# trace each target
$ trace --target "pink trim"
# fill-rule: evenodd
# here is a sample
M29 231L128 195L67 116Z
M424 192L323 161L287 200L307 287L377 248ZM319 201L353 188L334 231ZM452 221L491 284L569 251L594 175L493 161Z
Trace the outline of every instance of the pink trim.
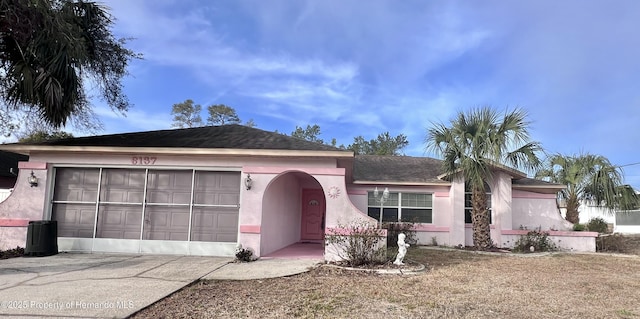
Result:
M0 227L27 227L29 222L29 220L25 219L18 219L4 218L0 218Z
M449 192L436 192L434 193L435 197L449 197Z
M446 226L424 225L426 224L417 224L412 227L412 231L413 230L421 232L449 232L450 228Z
M470 222L469 224L465 223L465 228L472 228L472 224ZM495 224L491 224L490 227L490 229L495 229Z
M512 194L512 198L516 198L537 199L556 199L556 195L554 194L544 194L514 190L513 190Z
M551 236L574 237L598 237L599 234L597 232L579 231L542 231L547 233ZM502 230L502 235L525 235L531 230Z
M348 228L341 228L335 227L337 228L328 228L326 234L329 235L336 235L347 236L351 234L352 233L352 229ZM387 236L387 230L385 229L379 229L380 235L383 236Z
M18 168L21 169L27 169L42 170L46 170L47 168L47 163L45 162L19 162L18 164Z
M240 227L239 228L241 233L247 233L260 234L261 232L261 226L259 225L240 225Z
M348 195L366 195L369 193L365 190L354 190L348 189L347 191Z
M299 171L307 173L311 175L334 175L345 176L345 168L328 168L306 167L253 167L247 166L242 169L244 173L253 174L279 174L285 172L295 171Z

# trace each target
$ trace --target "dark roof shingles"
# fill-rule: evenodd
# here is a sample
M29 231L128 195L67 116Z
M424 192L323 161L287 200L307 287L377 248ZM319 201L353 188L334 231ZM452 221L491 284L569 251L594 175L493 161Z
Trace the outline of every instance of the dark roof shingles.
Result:
M543 180L528 178L522 178L520 179L514 179L512 183L513 185L522 186L536 186L541 187L539 186L546 187L562 187L562 185L560 184L548 182Z
M266 131L241 125L233 124L228 125L128 133L64 139L37 143L37 145L80 146L144 147L191 148L259 149L280 150L337 151L346 151L338 148L293 137L278 133ZM356 155L354 161L354 181L364 181L430 183L449 183L438 178L442 171L442 160L426 157L360 155ZM513 185L530 186L553 186L554 184L539 180L525 178L513 180Z
M282 150L341 151L334 147L297 138L278 133L266 131L241 125L233 124L232 125L212 126L193 128L139 132L64 139L39 143L39 145L84 146L142 147L193 148L259 149Z
M376 181L399 182L430 183L438 183L449 184L445 181L441 180L436 177L441 174L442 164L441 160L425 157L393 156L356 155L354 163L354 179L357 181Z

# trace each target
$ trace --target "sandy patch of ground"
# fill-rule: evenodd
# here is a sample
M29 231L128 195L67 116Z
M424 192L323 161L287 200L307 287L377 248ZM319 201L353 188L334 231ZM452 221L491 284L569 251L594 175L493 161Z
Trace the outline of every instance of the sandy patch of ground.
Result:
M385 275L327 267L320 267L310 272L290 277L247 281L203 281L186 288L140 312L133 318L452 318L640 318L640 257L597 254L557 254L542 256L515 257L497 254L491 255L455 250L411 249L406 258L428 265L428 271L412 276Z

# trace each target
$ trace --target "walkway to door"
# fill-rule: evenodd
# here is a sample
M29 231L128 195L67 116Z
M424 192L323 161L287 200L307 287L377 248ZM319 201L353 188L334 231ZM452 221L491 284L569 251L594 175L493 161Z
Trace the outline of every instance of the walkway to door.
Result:
M234 263L232 258L183 256L147 255L70 254L64 253L45 257L23 257L4 260L0 264L0 317L33 318L125 318L139 310L199 279L224 280L245 280L288 276L304 272L322 263L322 259L291 259L277 258L261 260L249 263Z
M299 259L324 259L324 244L315 242L299 242L286 247L261 257L266 258L276 258Z

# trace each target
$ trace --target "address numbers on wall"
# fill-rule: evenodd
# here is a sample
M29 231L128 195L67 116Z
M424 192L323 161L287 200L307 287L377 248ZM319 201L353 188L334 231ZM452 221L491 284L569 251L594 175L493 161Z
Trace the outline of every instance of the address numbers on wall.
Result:
M131 164L134 165L155 165L157 158L158 157L140 156L132 156L131 159Z

